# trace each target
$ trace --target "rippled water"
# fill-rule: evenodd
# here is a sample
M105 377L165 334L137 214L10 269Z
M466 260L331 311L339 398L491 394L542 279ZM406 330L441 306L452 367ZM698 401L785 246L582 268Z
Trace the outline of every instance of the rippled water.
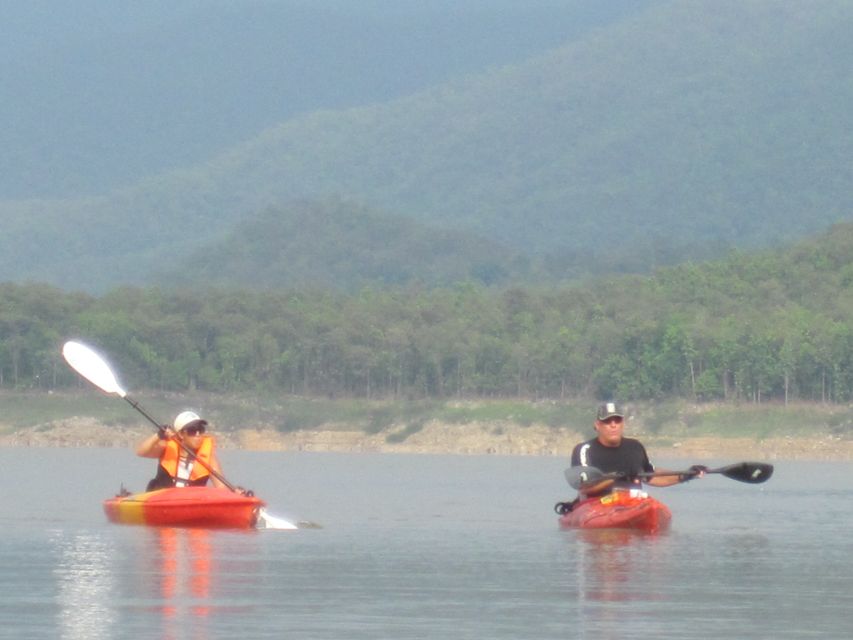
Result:
M153 463L121 450L0 449L4 481L0 495L0 636L11 638L551 638L642 639L655 638L853 638L853 540L849 510L853 481L848 464L777 463L775 476L765 485L751 486L718 476L652 492L673 509L673 529L662 536L560 531L551 507L571 495L561 475L567 461L553 458L221 452L226 474L232 482L255 489L275 515L321 522L322 530L236 532L158 529L108 524L99 504L123 483L133 490L141 489L153 471Z

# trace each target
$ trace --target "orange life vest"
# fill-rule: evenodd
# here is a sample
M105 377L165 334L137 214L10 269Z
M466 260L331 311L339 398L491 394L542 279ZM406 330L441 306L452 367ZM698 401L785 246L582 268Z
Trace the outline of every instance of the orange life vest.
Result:
M211 475L209 470L214 448L214 439L210 436L205 436L197 451L194 452L197 460L190 460L193 462L190 477L186 480L195 481ZM182 450L178 443L174 439L167 440L165 451L160 458L159 464L173 479L177 478L179 462Z

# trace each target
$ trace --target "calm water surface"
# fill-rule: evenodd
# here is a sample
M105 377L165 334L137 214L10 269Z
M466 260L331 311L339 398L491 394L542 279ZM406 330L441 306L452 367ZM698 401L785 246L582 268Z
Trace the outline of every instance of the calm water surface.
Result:
M146 528L108 524L99 504L123 484L139 491L153 472L153 461L137 459L125 450L0 449L0 638L112 639L117 638L304 638L308 639L525 638L665 639L670 638L853 638L853 519L850 515L853 478L849 465L836 463L776 463L776 474L766 485L747 485L718 476L652 492L672 507L673 530L660 536L560 531L552 510L554 502L571 496L561 474L568 461L552 458L221 452L227 478L262 495L273 514L323 523L321 530L230 532Z

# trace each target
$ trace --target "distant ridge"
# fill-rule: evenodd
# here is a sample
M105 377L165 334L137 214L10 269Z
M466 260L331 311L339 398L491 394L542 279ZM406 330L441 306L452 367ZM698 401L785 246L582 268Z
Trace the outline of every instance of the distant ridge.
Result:
M286 202L341 197L361 202L370 209L411 216L431 227L470 233L548 263L550 272L577 274L578 267L641 270L691 257L709 257L728 247L768 247L810 234L853 216L853 197L847 165L853 154L853 41L853 4L836 0L781 4L770 0L701 2L697 1L658 2L635 17L594 31L584 38L520 64L498 69L387 103L340 111L321 111L287 121L203 165L151 179L103 197L71 201L5 202L0 209L8 229L0 243L0 279L38 279L68 287L101 289L123 282L148 283L152 271L224 238L239 221Z
M267 210L241 223L225 239L175 261L176 265L162 270L154 279L166 288L197 287L259 289L326 289L354 291L364 287L382 287L420 284L432 287L467 281L488 285L503 285L515 280L530 280L532 275L528 262L522 255L471 234L432 229L412 219L369 211L357 204L340 201L299 202Z

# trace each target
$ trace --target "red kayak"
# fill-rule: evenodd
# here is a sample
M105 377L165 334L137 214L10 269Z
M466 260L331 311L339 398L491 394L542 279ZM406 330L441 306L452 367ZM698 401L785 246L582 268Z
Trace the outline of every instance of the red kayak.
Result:
M632 529L648 532L656 532L668 528L671 520L671 512L667 506L651 497L644 492L636 490L616 491L607 495L584 500L576 504L569 513L564 513L559 519L559 523L562 528L600 529L607 528Z
M138 494L120 495L104 501L104 511L111 522L122 524L135 524L155 526L218 528L251 528L256 525L260 511L265 503L257 497L240 494L224 488L204 487L183 487L162 489Z

